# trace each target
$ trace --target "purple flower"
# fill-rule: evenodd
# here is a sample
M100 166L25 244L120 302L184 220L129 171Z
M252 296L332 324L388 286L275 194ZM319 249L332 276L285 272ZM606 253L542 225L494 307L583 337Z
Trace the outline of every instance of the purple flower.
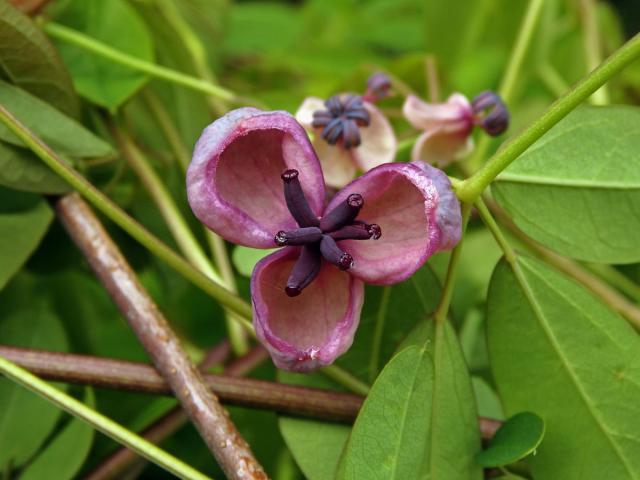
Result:
M242 108L229 113L207 127L197 143L187 177L189 202L196 216L211 229L230 241L255 248L284 247L262 259L255 267L250 282L256 333L279 368L298 371L308 371L331 363L351 346L364 298L364 283L391 284L407 279L436 251L451 248L460 239L460 208L445 174L427 165L408 163L385 164L371 170L342 189L326 204L325 184L318 159L303 127L289 114L283 111L265 112L252 108Z
M387 95L390 87L390 81L386 75L378 73L370 77L365 95L345 94L336 95L325 101L316 97L307 97L296 113L296 119L307 129L314 133L313 144L323 168L326 182L330 187L341 188L354 178L359 170L365 172L379 165L393 161L397 147L397 141L390 123L374 103Z
M411 157L414 162L419 160L443 167L464 156L472 150L473 144L471 133L474 126L478 126L484 129L489 135L496 136L504 132L508 128L509 116L506 107L498 95L489 91L480 94L470 103L466 97L459 93L454 93L443 103L427 103L413 95L408 96L403 106L403 112L408 121L416 128L425 131L414 144Z

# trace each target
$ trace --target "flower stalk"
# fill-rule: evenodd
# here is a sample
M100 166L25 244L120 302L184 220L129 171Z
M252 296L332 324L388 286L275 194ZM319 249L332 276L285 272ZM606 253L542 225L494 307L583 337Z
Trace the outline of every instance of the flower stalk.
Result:
M640 56L640 34L637 34L609 57L596 69L580 81L568 92L550 106L544 114L535 121L526 129L506 143L482 168L471 177L460 183L456 190L457 197L464 202L474 202L491 182L519 156L544 134L617 73L626 67Z

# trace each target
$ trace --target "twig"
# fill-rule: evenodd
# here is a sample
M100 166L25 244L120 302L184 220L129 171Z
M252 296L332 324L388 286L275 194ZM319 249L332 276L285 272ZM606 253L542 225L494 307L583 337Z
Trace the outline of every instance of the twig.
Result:
M122 477L123 472L137 471L145 465L145 459L139 456L132 450L125 448L120 448L103 461L84 477L84 480L107 480ZM180 407L175 407L145 429L141 434L144 439L155 444L159 444L179 430L188 421L188 417ZM264 348L258 346L251 350L245 355L235 360L225 368L225 376L243 376L268 358L268 354ZM206 358L199 365L200 370L206 370ZM222 401L226 400L221 395Z
M82 355L37 350L6 346L0 346L0 355L44 378L57 381L155 394L170 394L170 388L158 373L148 364ZM353 422L364 400L362 396L353 394L244 378L239 378L226 375L203 375L204 383L223 400L234 405L272 410L287 414L336 421ZM502 423L496 420L479 418L483 438L489 438ZM234 367L230 367L227 371L233 374L243 374L251 365L243 358ZM256 358L261 361L262 353L258 349L246 357L254 356L251 362L255 366Z
M0 346L0 355L12 361L42 378L76 384L154 394L171 394L171 389L165 380L156 372L152 366L141 363L82 355ZM230 404L278 411L283 413L335 421L353 421L362 403L362 397L351 393L345 393L251 379L217 375L202 375L203 383L224 401Z
M201 377L181 347L177 338L155 304L140 284L132 270L89 207L75 192L59 200L56 205L57 213L70 235L84 254L91 266L118 306L150 356L157 370L166 380L228 477L234 479L265 479L266 475L218 400L204 384Z

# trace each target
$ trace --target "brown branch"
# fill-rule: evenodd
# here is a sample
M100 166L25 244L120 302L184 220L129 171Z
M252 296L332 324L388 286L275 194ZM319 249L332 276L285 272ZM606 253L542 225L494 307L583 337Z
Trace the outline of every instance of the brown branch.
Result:
M164 317L143 287L119 250L89 207L75 192L60 199L56 205L57 214L70 235L88 260L93 270L108 291L150 356L157 370L167 382L227 476L232 479L266 479L266 474L254 457L247 443L241 436L214 394L205 386L199 373L190 361Z
M154 394L171 395L171 388L152 366L141 363L82 355L0 346L0 355L16 363L43 378L62 382ZM278 411L282 413L338 421L353 421L362 403L362 397L352 394L244 378L208 374L202 376L204 384L223 401L230 404Z
M214 375L203 375L204 382L224 401L234 405L272 410L287 414L335 421L354 422L364 399L359 395L237 377ZM170 388L151 366L140 363L73 354L0 346L0 355L44 378L71 383L157 394L170 394ZM483 438L490 438L502 422L481 417L479 421ZM242 358L235 368L231 367L227 370L235 374L242 374L249 363Z
M146 460L140 457L132 450L122 447L116 451L98 465L84 477L84 480L106 480L123 477L122 473L139 470L145 465ZM155 444L159 444L178 430L188 421L188 417L180 407L175 407L144 430L141 434L145 439ZM225 375L236 376L243 376L268 358L268 354L264 348L258 346L251 350L247 354L233 361L225 370ZM205 368L203 360L199 366L201 370Z

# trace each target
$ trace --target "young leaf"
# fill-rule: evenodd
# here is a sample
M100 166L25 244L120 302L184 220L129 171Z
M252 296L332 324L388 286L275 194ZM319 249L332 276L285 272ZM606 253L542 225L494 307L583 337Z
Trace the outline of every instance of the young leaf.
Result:
M92 444L94 433L93 428L84 422L76 418L72 418L62 430L51 441L46 447L20 475L20 480L39 480L50 477L54 471L56 480L70 480L74 478L82 466L88 454ZM91 388L85 386L84 403L95 409L95 397Z
M512 216L516 224L534 239L564 255L583 260L607 263L630 263L640 261L640 157L637 153L640 149L640 131L633 126L640 124L640 108L625 106L582 107L570 114L547 133L496 179L492 187L496 199Z
M640 457L637 453L640 442L640 408L637 401L640 396L640 340L629 324L582 287L536 260L520 257L513 268L503 259L493 274L488 300L488 344L493 374L507 414L529 410L544 418L546 425L545 439L537 450L537 455L528 458L535 478L555 478L583 480L607 478L634 479L640 477Z
M483 473L473 460L480 447L480 442L473 396L468 375L455 334L448 324L436 325L430 320L415 334L420 346L412 345L404 349L389 362L378 378L366 400L355 424L340 465L338 479L376 478L381 479L431 478L448 479L479 479Z
M35 204L24 210L5 212L0 206L0 290L4 287L9 279L21 268L39 244L51 223L53 216L51 209L44 200L38 200ZM5 195L12 193L0 187L0 200ZM1 340L5 344L5 339Z
M545 424L542 418L532 412L521 412L508 419L499 429L492 438L488 448L476 456L476 461L484 467L501 467L517 461L534 452L543 440L545 429Z
M6 379L2 378L0 382L0 435L0 470L4 471L9 464L13 467L19 467L35 453L53 429L61 414L61 410L25 389ZM60 351L65 351L67 347L65 335L59 320L51 311L46 302L35 301L31 307L23 308L11 314L0 317L0 336L3 344L31 348L39 348Z
M58 153L65 154L74 157L96 157L108 155L113 152L112 146L94 134L79 123L63 114L45 102L19 88L0 80L0 103ZM24 145L4 124L0 124L0 139L16 146Z
M47 38L31 19L18 11L6 0L0 0L0 58L2 77L10 79L15 84L53 105L61 111L73 117L77 117L79 108L78 101L69 76L58 54Z
M111 0L107 2L100 0L71 0L65 7L56 20L118 50L144 60L153 61L153 45L145 24L132 7L122 0ZM81 95L98 104L114 110L141 87L148 80L146 75L117 64L110 60L99 57L75 45L60 41L56 45L72 75L75 86Z

